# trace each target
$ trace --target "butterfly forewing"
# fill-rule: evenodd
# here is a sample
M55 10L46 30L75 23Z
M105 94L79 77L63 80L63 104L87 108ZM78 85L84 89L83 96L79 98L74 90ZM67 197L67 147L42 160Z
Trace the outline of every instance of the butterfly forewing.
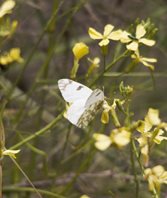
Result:
M77 101L78 100L84 99L86 103L87 98L92 94L92 90L85 86L79 83L69 79L60 79L58 82L58 86L60 90L62 95L67 102L72 103Z

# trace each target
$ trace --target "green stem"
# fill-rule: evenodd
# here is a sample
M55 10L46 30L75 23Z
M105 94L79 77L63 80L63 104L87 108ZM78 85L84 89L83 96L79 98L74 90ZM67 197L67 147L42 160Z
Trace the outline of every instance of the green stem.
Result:
M56 17L58 12L60 9L63 3L63 1L61 1L58 7L53 13L48 21L41 34L34 47L33 47L31 52L27 59L22 67L22 69L15 82L9 91L8 94L7 93L9 100L10 98L10 97L12 94L16 86L20 80L24 73L26 69L33 57L36 53L35 52L37 48L41 42L45 34L50 27L50 26L55 20Z
M110 70L114 64L115 64L123 58L127 56L128 50L126 50L126 51L116 58L110 63L108 64L103 72L89 85L92 86L104 75L104 73Z
M75 79L76 77L77 72L79 67L79 59L74 58L74 64L71 70L70 77L70 78Z
M104 70L102 71L105 71L106 65L106 55L104 53L103 58L103 68Z
M2 104L0 108L0 198L2 198L2 181L3 181L2 177L3 179L2 174L3 174L2 167L2 158L3 160L2 153L3 148L4 150L5 144L5 132L3 122L3 113L6 105L6 101L2 101Z
M134 141L132 137L131 140L131 150L130 148L131 154L131 162L134 175L134 179L136 186L136 198L140 197L139 196L139 181L137 176L137 172L135 164L134 153L134 149L133 144L134 146Z
M26 192L34 192L34 189L29 187L21 187L11 186L7 186L5 187L4 185L3 192L7 194L8 193L17 192L17 193L21 192L19 193ZM38 189L38 192L42 194L48 196L46 197L50 197L51 195L51 197L62 198L66 198L66 197L55 193L40 189Z
M39 198L42 198L41 194L39 192L29 178L26 174L22 169L18 163L17 164L16 160L11 157L10 157L13 162L20 171L24 176L28 182L32 187L33 190L35 191Z
M35 78L35 79L39 80L40 76L41 78L41 72L42 74L44 70L49 63L54 54L55 50L56 43L59 42L61 38L64 34L64 33L68 28L70 24L72 18L74 14L75 14L85 1L81 1L76 5L75 6L72 12L72 14L71 12L69 17L68 15L68 19L62 30L58 36L57 38L57 42L55 42L54 43L49 51L48 58L47 56L46 60L38 72ZM25 108L26 105L32 93L34 93L34 91L36 87L36 80L35 80L32 85L30 89L27 94L27 98L21 106L21 107L15 119L16 124L15 125L15 129L19 123L20 123L24 116ZM59 5L57 9L55 10L53 14L54 18L51 17L51 18L47 24L45 30L46 28L45 32L50 29L51 24L55 21L56 15L54 14L57 14L56 10L58 11L60 7L60 4L65 0L62 0L62 1Z
M113 119L114 124L116 127L120 127L121 125L118 118L117 114L114 108L111 108L111 115Z
M65 193L66 194L70 189L77 179L78 177L81 173L87 166L94 155L95 151L93 148L90 148L90 152L87 154L86 158L83 162L79 163L81 164L77 171L76 170L76 174L72 180L66 187L63 191L63 195Z
M15 149L19 147L32 140L38 136L43 134L49 130L54 128L59 120L62 118L64 112L62 112L62 113L58 115L55 119L43 128L38 131L37 131L33 134L23 140L10 148L11 149Z
M134 140L132 141L133 151L135 155L141 170L141 171L144 176L144 168L141 163L139 155L135 144Z

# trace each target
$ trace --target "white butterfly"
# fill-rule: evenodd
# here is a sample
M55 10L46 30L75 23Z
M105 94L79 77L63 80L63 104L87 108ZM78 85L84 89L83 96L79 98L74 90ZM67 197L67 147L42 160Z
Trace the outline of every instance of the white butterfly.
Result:
M73 124L80 128L85 128L94 117L101 106L104 100L104 93L100 89L96 89L93 91L89 88L85 86L84 85L69 79L60 79L58 82L58 86L60 90L62 95L66 102L70 103L70 107L67 110L66 114L66 118Z

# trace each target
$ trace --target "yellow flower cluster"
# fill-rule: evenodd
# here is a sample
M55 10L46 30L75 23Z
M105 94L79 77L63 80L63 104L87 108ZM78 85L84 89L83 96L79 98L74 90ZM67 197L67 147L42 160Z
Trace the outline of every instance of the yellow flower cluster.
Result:
M144 166L148 166L149 158L149 153L154 143L155 144L160 144L163 140L167 140L167 136L164 136L165 131L167 131L167 123L161 121L160 117L159 116L159 112L157 109L149 108L149 109L144 119L145 120L140 120L135 123L133 123L133 128L132 126L129 128L125 127L121 127L114 129L110 132L110 135L107 135L99 133L95 133L93 134L94 144L97 149L101 151L105 151L107 149L112 145L114 145L118 147L118 148L122 148L130 143L131 139L133 139L137 141L140 149L141 156L141 162ZM144 171L144 175L145 179L147 179L149 186L149 190L155 193L159 192L160 191L160 187L163 183L167 184L167 171L161 166L159 165L152 168L146 168ZM104 109L102 119L104 123L109 120L108 116L108 112L111 110L112 106L109 106L107 102L106 101L104 105L105 107L105 111ZM139 134L134 133L136 134L134 135L133 133L135 129L137 130Z
M144 37L146 34L147 33L145 28L144 24L138 24L136 28L135 35L133 35L130 33L126 31L121 30L121 29L114 31L113 32L114 26L110 24L107 24L104 28L103 34L102 34L93 28L91 26L88 31L90 37L95 40L100 40L99 45L100 46L106 46L109 44L110 40L119 41L122 43L126 44L126 48L133 53L131 57L137 61L135 62L140 62L144 65L148 67L152 70L154 69L154 66L149 64L150 62L153 63L157 62L157 60L152 58L147 58L139 55L139 45L142 44L149 46L153 46L155 43L155 41Z
M11 0L6 0L0 7L0 35L2 37L11 36L14 32L15 31L18 24L19 23L15 20L11 22L9 18L5 16L11 14L13 9L15 6L15 1Z
M93 133L94 144L97 149L101 151L108 149L111 145L119 148L123 148L131 142L134 143L134 147L137 145L140 151L140 155L136 154L136 158L141 157L141 164L139 164L143 167L148 166L149 162L149 153L154 144L160 144L163 140L167 140L167 138L164 134L167 129L167 123L162 122L159 116L159 110L150 108L145 116L144 120L140 120L131 124L128 123L131 121L125 121L125 125L122 126L119 121L117 115L116 110L117 106L127 117L129 119L130 113L123 108L123 104L128 101L127 100L133 91L133 88L129 86L125 87L122 82L120 86L120 91L122 96L124 100L114 99L111 105L106 101L103 102L103 109L101 118L101 122L105 124L109 123L110 116L112 116L114 124L116 128L110 131L109 135L98 133ZM154 65L152 65L158 61L154 58L148 58L141 55L140 50L140 45L151 46L155 45L155 41L149 38L148 24L149 23L142 22L136 25L134 29L134 33L119 29L115 30L113 25L109 24L105 25L102 33L91 27L89 28L88 33L91 39L98 40L98 44L102 50L106 50L111 41L118 41L125 45L126 49L125 53L129 54L132 59L132 66L138 64L136 63L141 63L145 66L151 70L154 70ZM162 183L167 183L167 171L161 166L159 165L152 168L148 168L144 170L144 176L148 181L149 185L149 189L154 192L158 192ZM84 42L79 42L74 45L73 50L74 59L74 63L73 67L71 71L71 78L75 78L79 67L79 61L84 57L89 54L89 48ZM99 67L100 61L101 60L97 57L93 58L88 58L90 65L87 72L86 77L88 77L94 70L94 69ZM84 198L88 197L87 195L83 195ZM104 72L106 71L104 66ZM139 151L136 149L136 153Z
M155 43L155 41L147 38L145 36L147 35L146 24L147 23L142 22L136 26L135 34L134 35L124 30L118 29L119 30L114 30L114 26L110 24L105 25L103 32L104 33L101 33L95 29L91 27L88 29L88 33L90 37L94 40L99 40L99 46L101 47L102 51L105 55L107 54L107 50L106 46L108 46L111 40L114 41L119 41L124 44L126 45L127 50L131 52L131 57L136 66L137 63L141 63L145 66L152 70L154 70L154 65L152 64L157 62L158 61L154 58L149 58L141 56L139 51L139 47L142 43L143 44L147 46L153 46ZM79 68L79 63L80 59L87 55L89 52L89 48L86 44L82 42L77 42L74 46L72 50L74 55L74 63L72 68L70 77L75 79L78 70ZM97 57L93 59L88 59L91 63L87 72L86 77L87 77L98 67L100 62L98 57Z
M149 157L149 152L150 148L154 143L156 144L160 144L163 140L167 140L167 137L163 136L164 133L167 129L167 123L161 122L160 118L159 117L159 112L157 109L153 109L151 107L148 111L147 115L146 115L144 120L139 121L140 123L138 128L137 129L137 130L140 134L141 135L137 138L135 139L138 141L141 151L142 156L142 160L144 165L148 165Z
M8 37L10 36L14 33L18 24L17 20L11 21L10 18L6 16L10 14L11 14L13 9L15 6L15 1L13 0L7 0L3 2L0 7L0 37L5 37L5 40L8 35ZM18 48L13 48L8 51L10 52L7 52L0 54L0 64L3 65L7 65L13 62L19 62L19 63L23 62L23 59L20 54L20 49Z
M158 193L160 192L161 184L167 184L167 171L165 171L164 167L160 165L158 165L152 168L149 168L145 169L144 174L145 179L148 181L149 189L151 191L154 193Z
M131 136L131 133L127 128L123 127L121 128L117 128L111 131L110 136L104 135L105 134L95 133L94 132L93 137L95 141L95 147L99 150L103 151L107 149L111 144L115 145L119 148L121 148L127 145L128 144L129 144Z

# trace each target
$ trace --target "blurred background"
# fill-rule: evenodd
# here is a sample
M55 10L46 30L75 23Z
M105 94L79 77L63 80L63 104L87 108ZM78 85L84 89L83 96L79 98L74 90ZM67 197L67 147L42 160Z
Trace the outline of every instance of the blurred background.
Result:
M163 120L167 122L167 96L166 92L167 88L167 75L166 71L167 49L167 0L156 0L152 1L146 0L54 0L32 0L26 1L20 0L16 0L16 5L10 18L18 20L18 27L14 35L6 41L2 47L1 52L7 50L12 47L19 47L24 61L22 64L15 63L2 70L0 79L1 87L1 95L8 100L7 106L4 115L4 122L6 138L6 147L9 148L25 138L33 134L49 123L60 113L64 110L65 104L57 87L57 81L62 78L68 78L73 64L73 59L72 48L76 42L84 42L90 46L91 56L97 56L101 57L101 53L96 41L93 41L88 34L88 28L92 27L101 32L106 24L110 24L114 25L116 29L128 29L137 19L144 20L150 18L152 22L158 30L155 35L156 46L142 50L144 56L157 58L158 62L155 64L154 79L143 64L137 66L133 72L136 74L138 72L143 74L139 76L114 76L111 72L122 72L124 68L129 64L129 58L120 62L93 87L104 89L105 95L109 97L116 97L120 82L124 81L125 84L134 86L131 109L134 113L134 119L143 119L149 107L160 109L160 115ZM34 183L36 187L53 192L57 198L60 194L65 197L72 198L79 198L82 194L86 194L93 198L134 198L135 188L130 161L129 150L128 146L122 150L112 148L104 152L99 152L86 143L90 140L92 132L100 130L107 131L107 127L102 129L98 123L100 118L98 116L89 129L90 133L84 131L72 126L68 121L63 118L52 128L45 133L20 147L21 151L17 156L17 160L21 167ZM14 198L21 197L26 198L38 196L29 192L20 192L9 190L12 185L19 186L20 188L29 186L25 178L13 164L10 159L5 158L3 163L4 197ZM164 143L156 148L152 154L151 165L161 164L167 168L167 164L166 157L167 147ZM91 79L84 80L83 76L85 76L88 66L87 60L82 60L78 75L78 80L88 86ZM151 197L146 182L142 180L140 187L140 197L143 198ZM114 42L110 46L110 53L107 61L111 60L114 55L114 51L118 47ZM167 189L164 185L162 189L162 197L167 197ZM55 196L45 194L42 197L54 197ZM11 91L13 85L14 89Z

